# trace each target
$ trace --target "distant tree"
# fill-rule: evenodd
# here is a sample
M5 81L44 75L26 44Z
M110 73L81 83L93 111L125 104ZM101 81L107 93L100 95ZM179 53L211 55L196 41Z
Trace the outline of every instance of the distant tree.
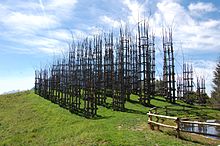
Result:
M214 72L213 87L213 92L212 90L211 95L212 99L211 100L212 104L217 105L218 105L218 108L220 108L220 56L216 67Z
M157 79L155 82L155 95L158 96L163 96L163 82L160 78L160 80Z
M207 94L208 93L200 94L199 96L197 92L196 95L197 93L197 98L198 98L196 102L196 103L201 104L207 104L208 103L210 98Z
M198 94L197 92L191 91L187 93L184 98L184 102L185 102L192 105L195 104L200 104L204 105L202 104L207 104L207 103L209 100L210 99L208 95L206 94L208 93Z
M196 102L197 94L197 93L193 91L191 91L187 92L184 96L185 97L183 97L185 102L192 105Z

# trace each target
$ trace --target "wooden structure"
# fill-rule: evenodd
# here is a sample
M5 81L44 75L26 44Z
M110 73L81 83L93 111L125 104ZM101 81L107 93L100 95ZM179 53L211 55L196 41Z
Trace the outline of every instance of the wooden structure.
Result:
M184 63L183 66L183 70L182 77L177 77L177 98L184 101L185 102L189 104L199 103L200 104L205 104L206 102L207 95L205 91L205 80L206 79L197 77L197 83L195 84L193 80L193 69L192 65L187 64L189 63ZM194 86L196 86L196 91L193 90Z
M126 110L125 105L126 101L130 100L130 96L132 93L138 95L140 103L146 106L150 105L150 101L155 95L155 38L153 32L150 33L150 28L148 22L144 20L138 23L137 28L137 33L134 38L129 31L128 28L120 29L118 37L114 36L113 33L106 33L85 39L77 42L73 42L69 44L69 49L63 58L54 60L54 61L49 67L36 70L35 75L35 93L75 113L79 113L89 118L95 117L97 115L98 105L103 106L110 105L106 103L107 96L112 99L110 106L113 110L122 111ZM166 32L163 37L164 57L164 81L163 79L165 97L171 102L175 102L175 83L174 62L172 38L172 32L169 32L168 36Z
M165 29L163 32L163 44L164 58L163 73L164 93L165 98L169 101L173 103L175 103L176 99L176 95L175 94L176 90L175 79L175 72L174 67L175 69L174 58L174 54L172 30L170 28L168 32Z
M142 21L144 22L138 24L138 69L138 94L140 98L139 98L141 103L145 105L146 104L150 104L150 100L154 97L155 91L155 53L154 34L150 35L149 30L149 26L147 22L146 21Z

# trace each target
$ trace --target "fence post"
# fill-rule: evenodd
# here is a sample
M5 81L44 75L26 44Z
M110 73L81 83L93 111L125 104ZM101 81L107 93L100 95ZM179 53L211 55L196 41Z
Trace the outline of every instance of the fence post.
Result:
M177 134L177 138L180 138L180 118L178 117L175 122L176 122L177 128L176 127Z
M152 131L153 130L154 130L152 123L151 124L152 119L152 115L149 115L148 116L148 123ZM150 109L149 112L151 114L152 113ZM149 122L149 120L150 120L150 121Z
M159 117L156 117L157 121L156 119L156 122L159 122ZM160 127L157 123L157 129L160 130Z

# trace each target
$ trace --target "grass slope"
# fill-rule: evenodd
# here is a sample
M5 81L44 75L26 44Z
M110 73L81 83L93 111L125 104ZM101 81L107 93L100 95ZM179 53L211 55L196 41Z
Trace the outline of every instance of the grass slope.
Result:
M9 146L18 145L68 145L127 145L136 146L140 145L153 146L176 146L187 145L191 146L198 145L215 145L220 144L220 141L210 139L198 136L187 134L182 134L183 139L177 139L172 131L167 130L159 131L155 130L155 131L150 130L147 123L147 118L146 114L149 109L139 104L135 101L126 103L126 108L129 109L125 112L117 112L104 107L99 107L98 112L101 118L93 119L87 119L71 113L67 110L62 108L55 104L36 95L31 91L27 91L18 93L0 96L0 145L11 145ZM156 106L162 106L169 105L168 103L164 102L162 98L158 98L157 100L152 100L152 104ZM206 115L212 117L220 116L220 112L212 110L203 110ZM133 96L132 99L136 99L138 97Z

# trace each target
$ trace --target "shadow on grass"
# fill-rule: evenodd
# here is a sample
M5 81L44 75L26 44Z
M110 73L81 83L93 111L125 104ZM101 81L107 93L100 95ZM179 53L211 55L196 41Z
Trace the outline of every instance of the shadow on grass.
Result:
M168 102L164 99L161 99L156 97L152 99L163 102Z
M99 106L102 106L108 109L112 109L112 103L106 103Z
M137 110L125 108L125 111L124 112L137 114L144 115L148 114L147 113L147 111L145 112Z
M109 119L113 117L111 116L105 116L97 115L94 117L90 119L92 120L96 120L105 119Z
M73 114L75 114L81 117L85 117L87 119L95 120L104 119L108 119L112 117L113 116L107 116L95 115L94 117L90 116L85 116L84 111L83 109L80 109L76 111L70 110L69 111Z
M146 107L152 108L156 106L152 104L143 104L139 102L141 101L137 101L135 100L130 99L126 101L133 104L138 104L143 106Z
M128 100L127 101L133 104L140 104L140 102L135 100L130 99Z

